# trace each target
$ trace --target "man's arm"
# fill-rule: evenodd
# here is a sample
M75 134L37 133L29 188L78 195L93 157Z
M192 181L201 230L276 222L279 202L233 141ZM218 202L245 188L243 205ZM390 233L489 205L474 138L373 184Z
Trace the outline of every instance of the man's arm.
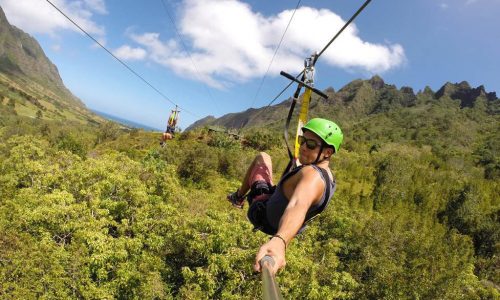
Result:
M286 265L285 254L286 247L301 228L304 222L308 210L321 196L324 189L324 182L316 171L311 167L305 167L296 175L301 176L297 179L297 183L287 206L280 220L279 227L276 235L267 242L261 246L256 256L254 267L255 271L260 271L260 260L266 255L273 256L275 263L273 269L274 274L278 270Z

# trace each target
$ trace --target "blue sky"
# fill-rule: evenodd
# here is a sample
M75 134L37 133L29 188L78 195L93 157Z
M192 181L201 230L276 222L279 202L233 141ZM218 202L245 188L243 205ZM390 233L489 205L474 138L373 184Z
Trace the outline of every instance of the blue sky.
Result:
M280 69L297 75L303 66L303 59L323 47L364 1L342 0L302 0L272 64L271 59L299 0L256 1L218 0L153 0L143 1L121 0L50 0L59 8L160 92L160 94L133 74L69 22L45 0L0 0L0 4L10 23L33 35L39 42L49 58L58 68L65 85L90 108L163 130L170 112L176 104L180 106L180 125L182 129L199 119L208 115L219 117L225 114L267 105L289 82L279 74ZM445 83L467 81L474 87L484 85L487 91L500 93L500 35L499 30L500 0L435 0L401 1L373 0L355 21L321 57L316 65L316 87L322 89L332 86L336 91L354 79L366 79L378 73L388 84L413 87L415 92L429 86L436 91ZM289 89L277 102L291 96L293 90Z

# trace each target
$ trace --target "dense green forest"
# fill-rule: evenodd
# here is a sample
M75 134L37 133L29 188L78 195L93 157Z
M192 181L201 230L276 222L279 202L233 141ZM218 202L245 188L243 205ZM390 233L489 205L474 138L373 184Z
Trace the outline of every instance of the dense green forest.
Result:
M278 128L282 123L279 119L266 128L254 127L243 132L244 138L239 141L223 133L200 128L179 134L163 148L158 146L160 134L134 129L123 129L113 123L83 124L75 121L47 120L41 115L34 118L18 116L15 102L4 100L0 106L0 284L0 299L256 299L261 297L260 276L251 270L256 250L268 238L260 232L254 233L243 211L232 208L224 196L236 188L247 165L258 151L268 151L273 158L275 173L280 173L287 163L286 151ZM336 94L345 101L331 104L317 100L313 104L315 115L336 120L344 131L345 143L333 160L332 169L337 177L338 187L332 203L288 248L286 268L278 274L277 279L285 299L500 299L500 103L480 95L468 103L426 90L415 95L389 88L377 91L377 100L370 96L373 90L363 90L364 82L355 82ZM352 98L347 90L355 87L358 92Z

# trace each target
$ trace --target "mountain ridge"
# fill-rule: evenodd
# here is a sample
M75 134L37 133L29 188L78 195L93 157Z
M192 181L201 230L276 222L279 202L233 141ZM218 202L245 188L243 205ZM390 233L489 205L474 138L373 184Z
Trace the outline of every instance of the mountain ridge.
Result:
M356 79L348 83L337 91L329 87L323 91L328 95L328 99L323 99L313 95L311 100L309 115L314 116L321 116L332 115L343 118L334 112L334 106L339 112L358 118L388 111L394 108L415 106L419 102L433 100L438 101L448 98L452 100L460 101L460 108L470 108L474 106L478 99L483 98L487 105L499 100L494 92L487 92L482 84L474 89L467 81L456 83L446 82L436 93L428 86L415 93L412 87L404 86L399 89L394 85L385 83L379 75L375 75L371 78L366 80ZM239 129L269 125L278 120L284 121L287 115L291 98L289 98L273 106L257 108L253 108L240 112L226 114L219 118L211 116L198 120L187 128L186 131L205 126L219 126L231 129ZM299 104L302 98L302 94L299 98ZM296 107L295 113L299 112Z

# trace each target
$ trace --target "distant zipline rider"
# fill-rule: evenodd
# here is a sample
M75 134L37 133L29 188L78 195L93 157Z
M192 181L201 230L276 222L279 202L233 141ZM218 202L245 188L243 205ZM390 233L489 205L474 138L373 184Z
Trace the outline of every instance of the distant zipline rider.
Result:
M172 109L170 116L169 116L166 129L162 136L160 144L162 147L166 145L166 141L169 140L173 139L175 132L178 120L179 111L177 105L176 107L173 111Z

